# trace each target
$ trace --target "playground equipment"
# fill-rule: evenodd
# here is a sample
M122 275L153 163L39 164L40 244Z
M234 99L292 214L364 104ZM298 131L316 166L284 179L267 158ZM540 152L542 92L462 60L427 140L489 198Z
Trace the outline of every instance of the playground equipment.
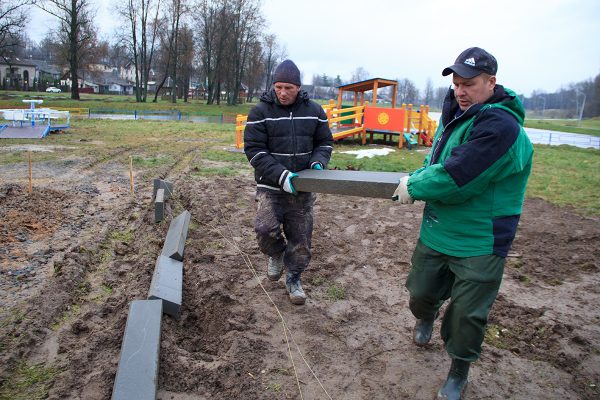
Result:
M360 106L339 109L331 99L329 104L323 106L328 116L334 139L337 140L360 134L362 138L362 144L366 144L366 133L370 134L370 142L372 143L374 134L383 134L385 142L388 137L399 136L398 147L402 148L405 143L409 149L417 145L431 146L432 141L437 127L437 122L429 116L429 106L421 105L418 110L414 110L412 104L404 104L399 108L372 107L366 102L364 106ZM354 125L346 123L351 118L355 120ZM349 111L355 111L351 115L346 115Z
M44 100L32 99L26 99L22 102L30 104L28 109L0 109L0 114L4 120L4 124L0 124L0 138L42 138L48 135L52 131L62 130L70 127L70 113L67 111L61 111L48 108L36 108L36 104L42 104Z
M369 132L371 144L374 134L384 134L384 141L398 135L398 147L402 148L405 143L410 150L417 145L431 146L432 141L437 127L437 122L429 117L429 106L421 105L418 110L414 110L412 104L402 104L402 108L393 108L373 107L368 104L345 108L337 108L333 99L329 104L323 105L335 141L357 135L361 136L361 143L366 145L366 136ZM247 115L238 114L236 118L236 148L243 148L243 136Z
M421 105L418 109L414 109L412 104L402 104L401 108L396 107L397 81L378 78L339 86L337 103L333 100L322 106L327 115L334 140L339 140L357 135L361 137L362 145L366 144L366 133L370 134L370 140L372 144L374 134L382 134L385 140L398 136L398 147L402 148L405 143L410 150L417 145L431 146L438 122L429 117L429 105ZM388 86L392 86L391 107L377 107L377 89ZM236 148L243 148L243 133L247 119L247 115L238 114L236 118ZM350 106L342 106L343 92L354 92L354 104ZM367 91L373 91L372 99L373 105L364 100Z

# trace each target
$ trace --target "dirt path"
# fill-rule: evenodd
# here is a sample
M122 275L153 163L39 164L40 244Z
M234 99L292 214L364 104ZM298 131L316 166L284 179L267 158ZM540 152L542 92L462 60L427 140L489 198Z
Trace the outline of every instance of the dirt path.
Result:
M328 398L296 351L296 344L332 399L430 399L444 379L449 364L436 325L431 346L422 350L411 343L412 316L407 307L407 291L402 287L410 266L410 255L418 237L422 205L401 206L390 201L321 195L317 202L312 262L303 280L310 301L302 308L290 305L282 282L270 283L264 275L265 259L257 250L253 232L254 187L249 173L230 178L200 178L188 173L194 155L187 152L160 173L175 183L176 201L169 202L167 216L186 208L193 214L184 263L184 303L180 320L163 317L159 386L159 399L300 399L280 319L238 250L246 253L261 282L285 318L294 338L289 340L304 400ZM128 194L128 182L109 159L91 167L83 161L86 174L71 174L68 183L27 194L24 185L4 184L0 186L0 345L0 377L5 393L19 365L35 365L53 373L48 390L50 399L110 399L129 302L145 297L169 221L154 225L150 181L137 183L135 199ZM473 366L467 397L471 399L594 399L599 397L600 371L599 250L600 226L597 219L587 218L536 199L528 199L498 301L493 308L482 359Z

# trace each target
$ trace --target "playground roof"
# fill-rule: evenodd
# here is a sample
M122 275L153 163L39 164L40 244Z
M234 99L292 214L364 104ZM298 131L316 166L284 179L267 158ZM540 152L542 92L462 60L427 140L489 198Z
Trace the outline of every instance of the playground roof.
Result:
M367 80L338 86L338 89L345 91L363 92L373 90L375 86L375 83L377 83L377 88L387 87L388 86L397 85L397 81L388 79L380 78L373 78Z
M396 99L398 82L394 80L379 78L374 78L367 80L338 86L338 101L337 105L339 109L342 107L343 91L354 92L354 105L358 105L358 94L361 94L360 104L363 105L365 100L365 92L372 91L372 100L373 104L377 104L377 90L384 87L391 86L393 87L392 100L392 108L396 108Z

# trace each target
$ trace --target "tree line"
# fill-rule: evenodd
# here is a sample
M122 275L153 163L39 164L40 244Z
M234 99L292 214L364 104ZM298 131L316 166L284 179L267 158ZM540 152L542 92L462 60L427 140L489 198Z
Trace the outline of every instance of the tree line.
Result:
M68 68L71 82L71 97L79 100L79 88L77 84L89 65L101 63L126 64L133 65L135 72L135 95L138 102L148 101L148 88L151 77L155 79L157 87L153 100L156 101L160 89L167 85L171 87L171 101L176 102L178 98L186 101L192 81L198 82L206 93L208 104L236 104L242 101L240 95L243 84L248 100L270 85L270 79L275 67L285 56L285 49L278 43L275 35L267 32L259 0L113 0L114 17L119 21L119 28L111 42L98 38L94 12L94 3L90 0L3 0L0 6L0 56L6 62L27 54L41 55L47 60ZM32 43L24 31L27 21L27 14L31 7L38 7L56 18L56 24L39 44Z
M267 31L260 0L111 0L119 27L109 42L98 37L94 4L92 0L1 0L0 5L0 58L6 63L17 57L25 58L29 56L53 62L67 69L72 83L71 94L72 99L79 99L79 80L92 73L87 66L95 64L132 65L135 72L134 87L136 102L147 102L149 97L149 82L154 81L156 89L151 100L156 101L162 88L170 87L169 98L173 103L179 99L188 100L190 85L194 82L202 88L208 104L236 104L245 100L250 101L259 93L271 85L271 76L277 64L286 57L286 50L278 42L276 35ZM572 84L553 93L534 91L529 97L519 95L526 109L542 116L567 118L600 116L600 73L596 78ZM448 87L434 88L429 78L422 91L409 78L395 78L398 82L396 103L428 104L434 109L441 109ZM31 7L37 7L55 18L56 24L39 44L29 40L25 31ZM345 83L361 81L372 77L364 68L358 67L346 82L339 75L315 74L312 78L313 86L335 87ZM391 91L382 89L383 95L391 99Z

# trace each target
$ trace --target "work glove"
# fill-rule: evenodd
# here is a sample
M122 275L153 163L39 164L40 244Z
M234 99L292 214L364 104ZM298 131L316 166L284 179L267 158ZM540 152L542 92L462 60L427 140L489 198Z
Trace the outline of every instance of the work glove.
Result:
M311 169L318 170L323 170L323 167L321 163L317 161L318 162L314 162L311 166Z
M285 170L282 174L280 178L280 185L282 189L283 190L288 193L295 195L297 195L297 192L294 187L292 181L292 179L298 176L297 174L292 172L288 170Z
M392 201L398 201L402 204L410 204L414 203L414 199L410 195L408 191L407 184L410 176L404 176L399 180L399 184L392 197Z

